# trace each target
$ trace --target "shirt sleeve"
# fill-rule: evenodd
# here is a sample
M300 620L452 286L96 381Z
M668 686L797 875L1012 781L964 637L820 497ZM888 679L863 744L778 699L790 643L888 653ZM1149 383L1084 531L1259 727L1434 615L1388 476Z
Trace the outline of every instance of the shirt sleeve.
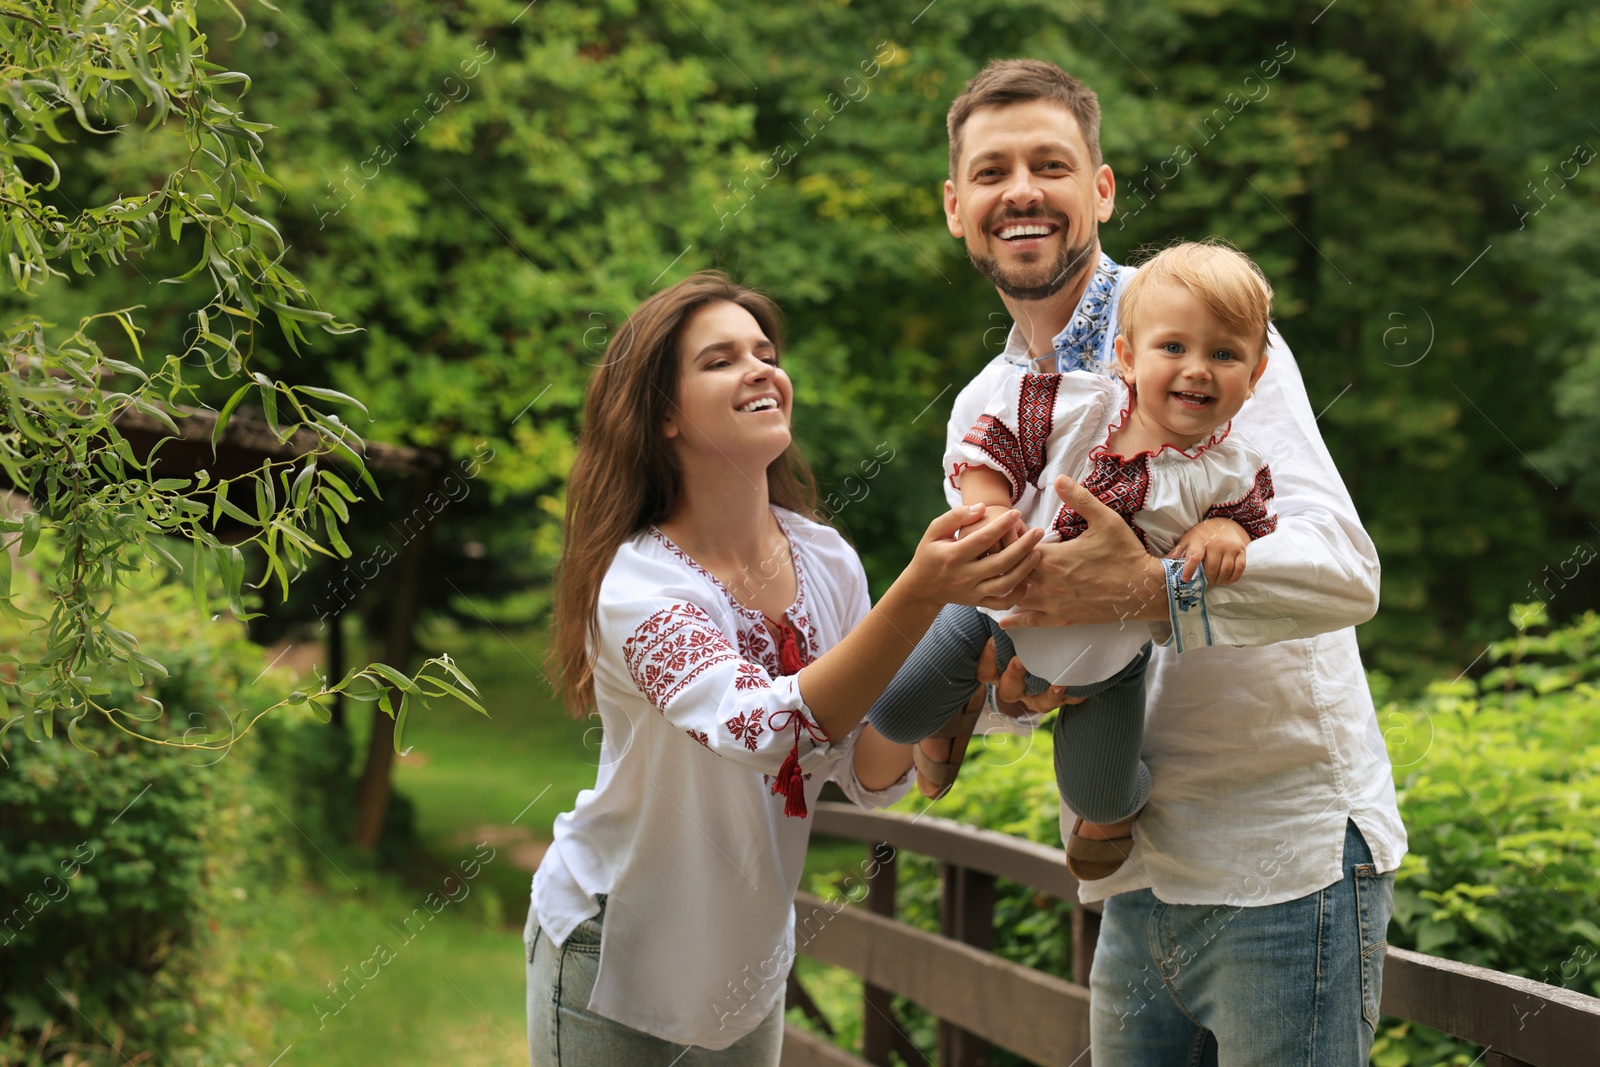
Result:
M1225 490L1222 501L1211 506L1204 515L1206 519L1216 518L1229 519L1239 524L1253 541L1276 531L1278 520L1274 503L1275 490L1269 466L1262 462L1242 485L1236 482Z
M1310 637L1359 624L1372 617L1378 605L1380 566L1377 554L1320 434L1293 355L1274 328L1268 350L1270 362L1257 387L1256 394L1235 419L1235 425L1270 462L1277 522L1274 532L1249 546L1244 577L1232 585L1207 587L1203 580L1181 583L1178 568L1167 567L1172 644L1180 651L1213 645L1254 646ZM1153 626L1159 640L1167 626Z
M766 774L779 775L792 755L802 772L818 769L830 758L831 740L801 698L796 675L773 678L761 665L746 658L706 611L691 600L652 595L609 602L603 596L599 605L600 667L621 668L638 692L671 723L717 755Z
M1044 468L1047 451L1055 424L1056 399L1061 386L1061 376L1054 374L1024 374L1005 383L992 394L983 412L970 427L947 462L947 473L953 483L962 470L977 465L997 471L1007 478L1011 488L1010 504L1017 504L1028 487L1036 488Z

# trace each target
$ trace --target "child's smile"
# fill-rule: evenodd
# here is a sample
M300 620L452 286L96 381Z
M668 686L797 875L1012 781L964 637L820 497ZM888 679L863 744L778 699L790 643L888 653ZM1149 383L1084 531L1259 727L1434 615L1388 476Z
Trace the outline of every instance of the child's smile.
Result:
M1119 369L1133 392L1132 413L1118 433L1117 449L1125 455L1140 451L1156 451L1166 444L1186 450L1204 441L1235 416L1249 396L1267 361L1259 341L1228 325L1182 283L1167 280L1151 289L1140 308L1139 322L1115 340Z

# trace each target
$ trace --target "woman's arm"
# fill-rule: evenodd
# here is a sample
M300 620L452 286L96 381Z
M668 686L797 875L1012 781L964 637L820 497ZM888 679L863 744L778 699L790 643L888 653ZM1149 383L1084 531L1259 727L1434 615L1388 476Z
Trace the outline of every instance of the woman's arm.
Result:
M1044 532L1031 529L1010 546L987 555L1017 520L1016 512L1007 511L982 522L971 507L945 513L929 525L910 564L868 614L842 641L797 675L800 690L817 723L832 737L842 737L858 724L946 603L956 603L997 608L1010 606L1037 559L1035 548ZM959 541L951 539L963 526L967 527Z
M793 676L772 677L759 663L748 660L688 587L673 584L678 578L671 568L627 573L601 591L596 686L616 693L619 702L635 691L671 723L717 755L768 774L778 773L794 757L807 772L814 753L850 735L945 601L1004 605L1032 567L1037 530L1007 549L986 557L1014 512L984 523L970 509L957 509L940 516L928 528L911 563L876 607L867 610L862 593L860 623L831 649ZM964 525L970 533L958 541L952 538Z

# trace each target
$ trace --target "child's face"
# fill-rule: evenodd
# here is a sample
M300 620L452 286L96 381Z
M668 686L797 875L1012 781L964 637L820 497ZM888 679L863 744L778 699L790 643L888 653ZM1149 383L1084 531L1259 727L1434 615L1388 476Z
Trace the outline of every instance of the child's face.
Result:
M1120 334L1115 341L1119 370L1134 392L1134 410L1149 429L1170 444L1186 449L1204 440L1238 413L1267 364L1259 339L1248 337L1223 323L1182 283L1163 281L1146 293L1137 322L1132 324L1133 341Z

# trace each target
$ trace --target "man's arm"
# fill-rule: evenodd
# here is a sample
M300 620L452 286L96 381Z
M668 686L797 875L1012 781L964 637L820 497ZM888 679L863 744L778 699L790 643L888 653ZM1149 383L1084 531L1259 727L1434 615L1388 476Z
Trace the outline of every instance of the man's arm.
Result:
M1067 479L1058 479L1058 493L1088 520L1090 529L1069 543L1039 546L1043 557L1030 579L1030 589L1004 626L1048 626L1136 619L1152 622L1159 638L1171 634L1179 651L1215 644L1251 646L1313 636L1366 621L1377 608L1379 577L1378 557L1322 440L1293 357L1274 330L1268 368L1253 399L1234 421L1236 429L1267 457L1275 478L1278 530L1249 546L1245 576L1234 585L1206 588L1203 581L1181 582L1181 564L1150 558L1123 520Z

